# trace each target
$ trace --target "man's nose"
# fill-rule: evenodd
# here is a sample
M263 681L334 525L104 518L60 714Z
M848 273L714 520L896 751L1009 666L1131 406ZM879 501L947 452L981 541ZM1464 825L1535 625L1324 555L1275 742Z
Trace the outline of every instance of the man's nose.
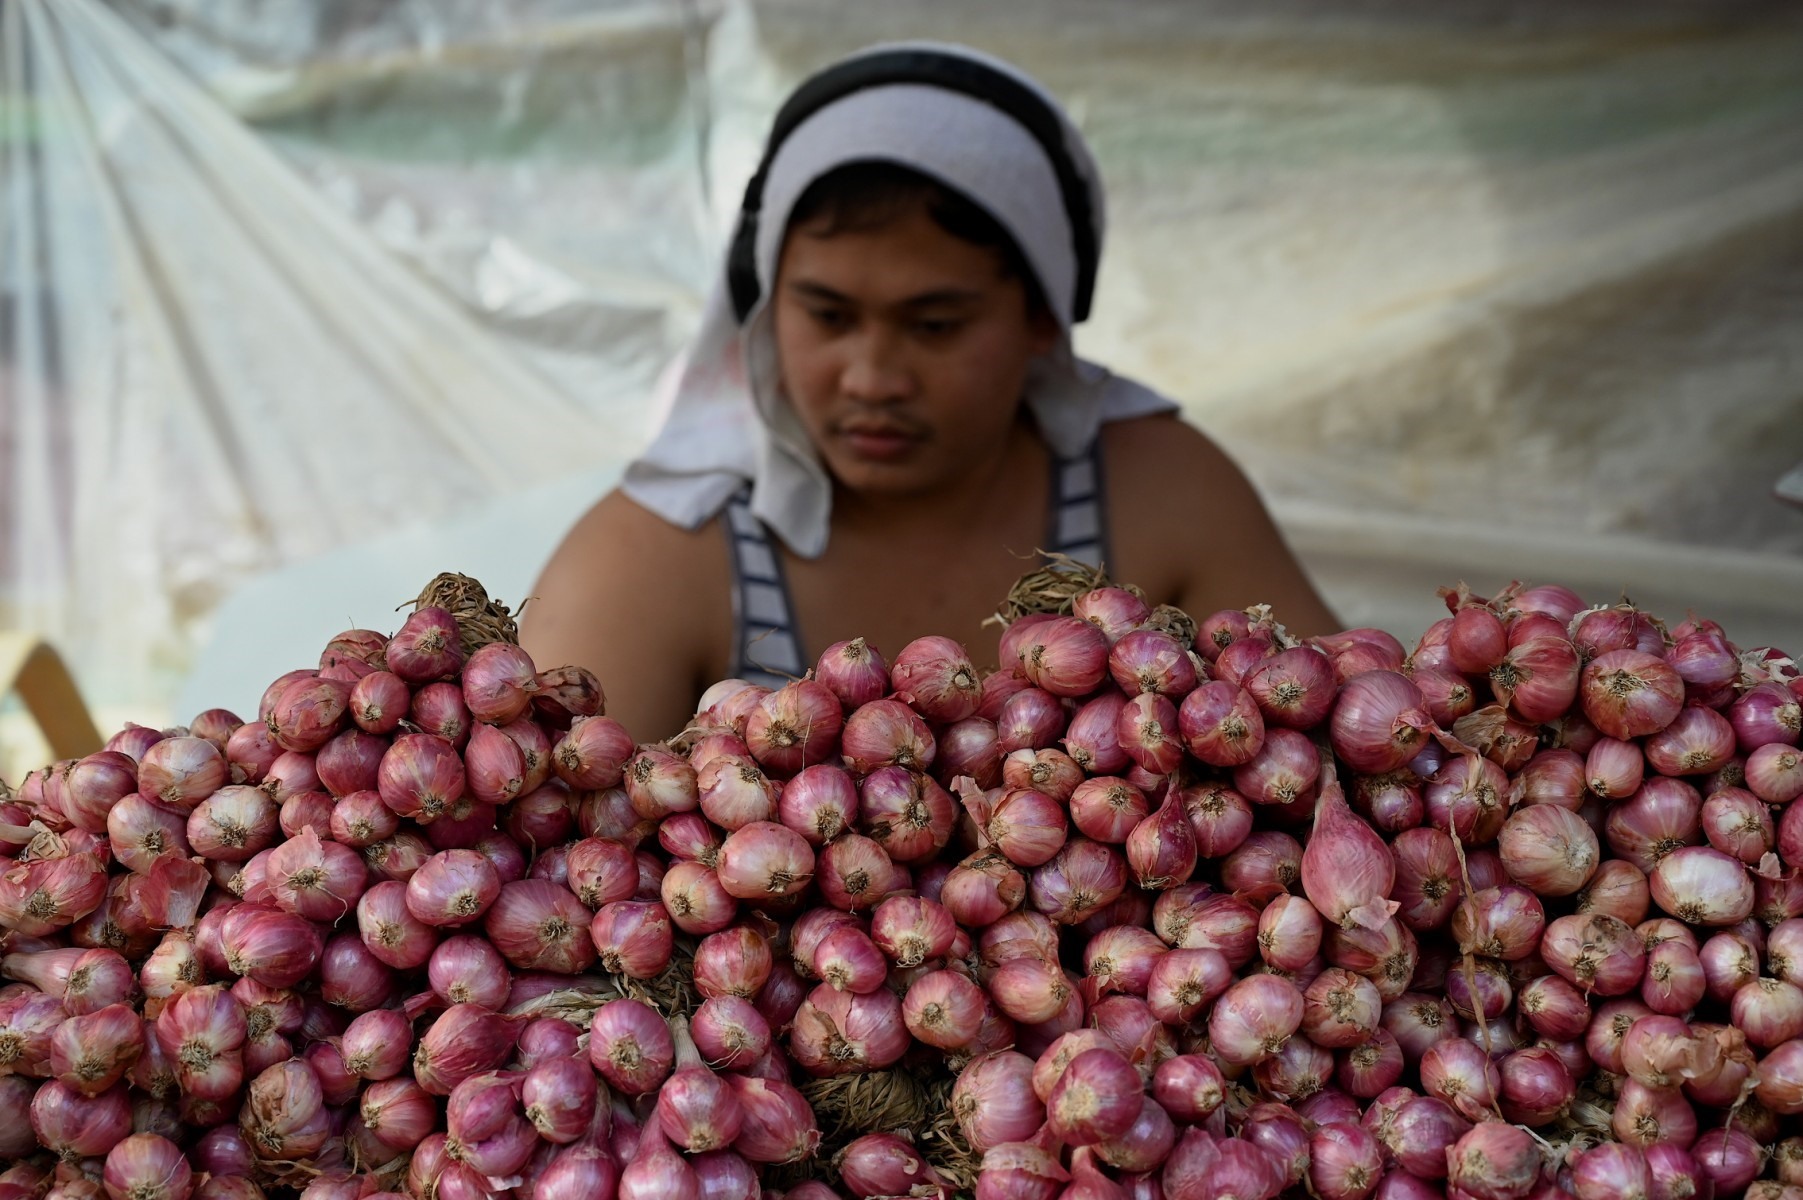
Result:
M905 351L898 337L880 329L871 329L858 336L848 348L848 355L841 374L841 391L849 398L872 404L891 402L906 395L910 388L912 378Z

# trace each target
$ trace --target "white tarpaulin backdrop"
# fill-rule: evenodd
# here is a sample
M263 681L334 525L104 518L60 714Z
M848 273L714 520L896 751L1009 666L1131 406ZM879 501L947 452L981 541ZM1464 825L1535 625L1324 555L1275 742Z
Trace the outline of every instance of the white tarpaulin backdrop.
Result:
M869 40L920 35L962 39L1020 61L1067 99L1108 174L1112 223L1095 317L1080 349L1171 393L1245 461L1341 615L1413 636L1435 615L1434 584L1556 578L1604 601L1622 590L1677 619L1688 605L1716 614L1740 640L1803 643L1803 513L1772 495L1803 445L1803 18L1779 3L1598 5L1024 0L1006 5L818 0L314 0L9 0L0 7L0 624L47 632L102 703L168 710L225 596L252 578L316 606L374 585L396 537L524 526L518 544L537 556L585 500L570 479L603 479L650 431L649 384L690 330L769 113L802 73ZM212 651L210 682L238 673L234 704L317 644L269 606L227 621L239 641ZM510 560L491 589L513 600L530 584L530 564ZM386 612L330 610L324 625L382 624Z

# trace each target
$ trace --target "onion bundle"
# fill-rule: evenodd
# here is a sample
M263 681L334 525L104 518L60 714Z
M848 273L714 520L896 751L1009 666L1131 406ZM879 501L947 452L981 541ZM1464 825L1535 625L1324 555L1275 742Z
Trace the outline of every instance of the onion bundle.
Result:
M7 1197L259 1200L296 1190L312 1200L756 1196L1196 1197L1268 1200L1303 1186L1323 1200L1740 1195L1779 1200L1803 1179L1803 818L1790 815L1803 786L1803 672L1772 648L1741 651L1707 620L1669 628L1627 605L1587 610L1566 589L1512 587L1486 601L1461 587L1412 651L1375 629L1297 642L1264 607L1189 620L1104 584L1008 626L991 673L953 639L926 636L889 659L862 639L830 647L809 678L776 690L724 680L669 742L635 747L580 668L539 671L486 609L423 603L393 636L348 630L309 668L274 681L250 723L214 709L180 730L125 729L101 753L34 772L0 807L0 1150Z

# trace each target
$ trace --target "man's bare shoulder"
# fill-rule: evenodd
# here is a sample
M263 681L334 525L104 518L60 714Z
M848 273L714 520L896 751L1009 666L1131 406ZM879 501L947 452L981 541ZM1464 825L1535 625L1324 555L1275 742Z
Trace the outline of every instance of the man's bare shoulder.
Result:
M720 668L730 636L730 572L718 520L690 531L667 521L617 490L602 498L575 523L541 573L522 621L522 642L537 661L581 664L596 672L609 692L610 713L619 697L619 715L635 733L650 737L677 727L696 694L697 682Z
M1339 627L1281 536L1256 488L1233 458L1209 436L1173 413L1116 422L1105 426L1103 443L1111 535L1122 576L1198 614L1262 601L1274 604L1294 630L1310 635Z
M1111 490L1118 484L1125 490L1171 495L1205 494L1243 486L1245 477L1235 462L1213 439L1175 413L1150 415L1106 424L1103 431L1104 464L1110 471Z

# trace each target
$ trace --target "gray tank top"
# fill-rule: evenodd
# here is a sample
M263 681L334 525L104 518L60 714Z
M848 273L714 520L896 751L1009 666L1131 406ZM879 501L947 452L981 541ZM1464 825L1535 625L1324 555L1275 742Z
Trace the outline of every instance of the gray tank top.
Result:
M726 518L733 580L734 655L728 675L774 689L803 676L813 663L806 662L782 565L769 530L751 513L749 484L727 505ZM1100 566L1108 557L1105 493L1098 437L1086 452L1069 459L1054 459L1051 480L1046 548L1092 566Z

